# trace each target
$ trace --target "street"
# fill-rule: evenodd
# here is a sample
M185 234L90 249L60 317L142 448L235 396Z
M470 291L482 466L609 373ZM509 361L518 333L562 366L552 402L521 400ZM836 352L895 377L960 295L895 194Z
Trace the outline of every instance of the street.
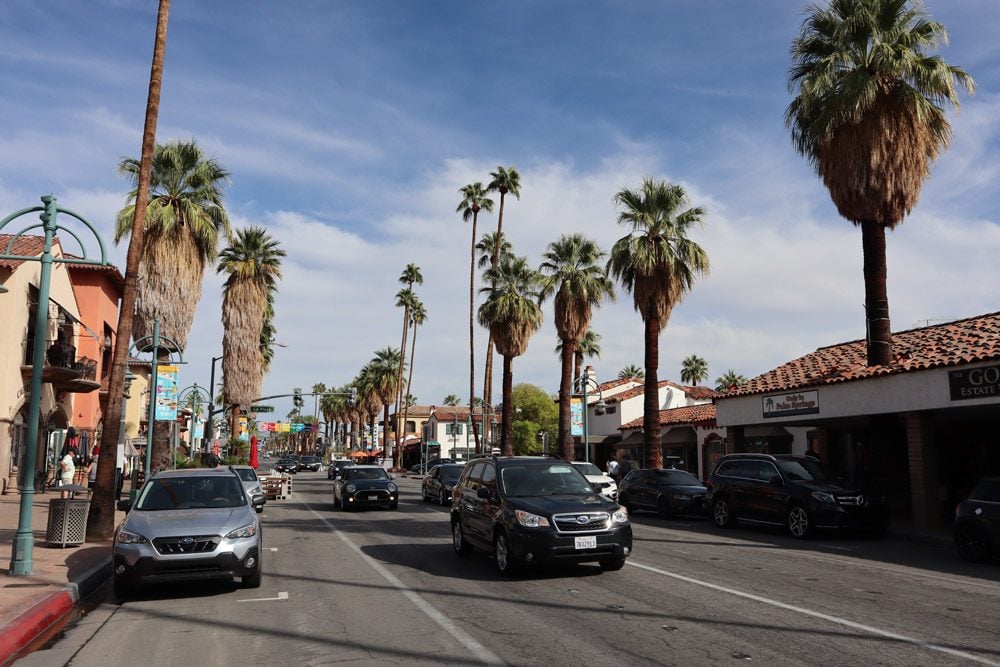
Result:
M664 520L642 512L633 516L635 551L623 571L604 573L596 565L528 571L512 581L499 578L487 554L461 559L452 554L447 509L420 501L419 480L397 477L402 496L398 511L339 512L330 503L332 483L323 472L296 475L292 499L268 503L263 514L264 580L260 590L244 590L232 583L199 583L154 587L118 606L108 597L50 647L22 659L18 665L156 665L249 664L311 665L354 662L364 664L498 664L521 665L674 664L889 665L1000 664L1000 566L962 563L951 549L849 535L822 534L810 541L795 541L779 530L744 526L724 532L704 518Z

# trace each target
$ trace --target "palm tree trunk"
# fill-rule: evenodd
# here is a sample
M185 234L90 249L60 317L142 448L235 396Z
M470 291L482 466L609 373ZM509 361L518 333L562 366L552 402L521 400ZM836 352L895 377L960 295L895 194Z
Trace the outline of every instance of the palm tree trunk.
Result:
M584 356L583 352L577 347L574 351L574 370L573 377L577 378L581 377L582 373L583 362Z
M574 347L572 341L563 340L561 354L561 377L559 395L559 428L558 437L559 447L565 460L570 461L574 460L574 444L572 432L572 418L571 401L573 379L571 375L573 367Z
M888 365L893 362L893 353L888 301L885 227L879 223L867 222L861 224L863 249L863 268L865 287L865 301L867 325L867 361L869 366Z
M475 251L477 222L478 212L474 211L473 216L470 268L469 302L470 306L469 327L470 361L470 388L469 397L470 420L474 436L475 450L477 454L481 452L479 430L474 418L475 391L474 380L474 326L475 304L474 292L475 284Z
M644 454L646 468L659 469L662 463L660 444L658 385L657 373L658 369L658 339L660 331L659 323L655 318L651 317L645 320L645 377L643 426L644 438Z
M408 371L408 375L405 392L405 396L403 412L402 433L402 442L405 442L405 433L408 416L409 400L413 371L415 352L415 347L417 327L414 323L411 345L410 365Z
M126 259L125 282L116 333L111 372L109 378L107 408L103 416L101 447L104 452L115 452L120 436L122 402L121 398L124 394L127 357L132 335L132 318L135 310L137 286L136 278L145 240L145 226L151 178L152 159L155 143L169 13L170 0L160 0L159 5L142 142L135 212ZM116 481L115 477L116 457L107 455L98 457L97 477L87 523L87 539L94 541L111 540L115 529Z
M383 452L383 458L385 457L387 446L387 438L389 431L388 429L389 425L390 402L387 400L383 407L383 440L382 444ZM396 445L394 454L393 467L398 469L400 462L400 453L401 449L399 443L398 432L396 438Z
M484 412L492 406L492 386L493 356L494 344L491 330L488 338L485 368L484 393ZM499 261L500 249L502 245L502 228L505 199L505 193L501 191L496 238L491 262L491 266L495 267ZM484 452L490 445L490 421L484 417L483 424L483 438ZM495 290L497 281L493 280L492 286Z
M396 451L398 452L401 446L400 415L402 409L403 395L402 374L406 359L405 350L409 326L410 312L410 308L408 304L404 308L404 315L402 337L400 351L400 361L397 373L396 386L396 399L395 403L396 409L395 431ZM401 455L396 453L395 460L396 467L400 467Z
M501 440L502 452L504 456L514 456L512 430L513 413L512 396L512 365L513 357L507 356L503 356L503 401L501 435Z

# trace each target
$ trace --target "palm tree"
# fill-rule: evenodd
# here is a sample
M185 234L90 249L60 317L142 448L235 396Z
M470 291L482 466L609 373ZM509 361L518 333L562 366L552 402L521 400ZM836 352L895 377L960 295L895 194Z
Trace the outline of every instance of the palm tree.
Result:
M488 197L486 190L481 182L475 182L460 189L462 199L455 212L461 212L464 221L472 220L472 231L470 251L469 316L470 382L469 397L470 412L476 396L474 384L474 331L475 309L475 261L478 214L481 210L488 212L493 211L493 200ZM479 431L474 419L472 425L476 451L479 452Z
M413 336L411 342L411 350L409 361L408 374L405 394L407 399L404 403L402 429L399 429L397 438L398 442L397 448L401 447L404 440L409 407L415 403L415 401L410 393L413 372L416 340L417 327L423 324L427 318L427 312L423 303L418 300L414 305L410 314L413 331Z
M525 352L531 336L542 325L543 315L538 303L540 298L540 276L529 266L526 258L512 257L489 269L483 277L491 284L481 290L488 294L486 301L481 305L478 314L480 324L489 328L499 353L504 356L503 371L503 394L501 430L501 448L505 456L513 456L512 415L512 360ZM487 402L483 408L490 410L490 406Z
M885 229L897 226L918 201L922 184L930 173L930 165L949 142L952 130L942 107L947 102L959 106L957 84L974 93L975 83L967 73L925 52L947 41L946 28L907 0L832 0L827 9L813 4L807 12L800 35L791 44L792 63L789 86L797 94L784 113L796 150L808 159L822 179L841 215L861 228L868 346L867 362L869 366L893 364L892 344L886 280Z
M226 272L228 277L224 285L223 306L223 393L224 405L231 410L231 434L237 435L240 410L249 408L253 400L259 396L263 377L263 357L260 344L268 293L272 291L281 275L281 260L286 254L263 226L252 226L237 231L231 244L219 254L218 273Z
M483 235L479 242L476 244L475 249L479 257L477 261L477 267L484 270L493 264L493 256L499 251L500 262L504 257L512 254L512 246L505 236L500 236L501 240L498 250L496 241L498 237L494 231Z
M645 178L639 190L622 189L615 196L615 202L624 209L618 215L618 223L630 227L630 233L618 240L613 246L608 264L609 270L632 295L635 308L643 318L645 329L645 386L643 428L647 467L660 468L662 460L659 440L658 361L659 355L658 336L667 324L672 310L693 286L696 276L708 274L709 262L706 252L686 235L692 226L701 224L704 210L699 207L684 209L687 205L687 195L681 186Z
M635 365L628 365L621 370L618 375L618 379L640 380L644 379L645 373L643 369Z
M124 285L109 379L109 396L122 396L125 390L126 365L133 334L133 314L135 309L137 290L137 278L144 244L151 177L170 5L170 0L159 0L157 19L137 182L137 196L126 259ZM98 457L98 470L93 499L89 509L86 533L89 540L110 540L115 530L115 503L117 499L115 484L115 457ZM122 401L108 401L104 411L101 445L104 452L114 451L119 440L122 423Z
M557 241L550 243L540 266L540 301L554 295L556 329L562 345L561 352L562 367L559 394L559 422L558 441L564 458L571 461L574 457L574 443L571 428L571 397L574 392L573 364L576 347L589 328L593 308L599 306L605 298L614 300L614 287L604 268L598 264L605 254L595 242L578 233L560 237Z
M201 295L201 287L206 266L216 258L219 235L230 235L228 218L222 204L222 187L230 175L215 160L206 158L195 141L178 141L157 145L153 153L141 256L138 265L137 288L132 330L133 340L146 340L151 348L154 320L158 321L161 335L160 350L161 361L166 362L175 342L178 351L185 349L195 310ZM169 422L155 422L151 473L171 465ZM138 187L129 193L126 206L117 214L115 242L131 234L138 204ZM141 168L140 161L128 157L119 164L119 172L128 176L137 186Z
M516 198L520 198L520 175L513 166L506 168L499 166L491 174L491 180L487 187L488 192L498 192L500 196L497 227L491 266L496 267L500 263L504 237L502 229L506 194L510 194ZM483 396L485 405L492 406L492 391L493 355L494 339L491 331L487 344L487 350L485 368L484 391ZM489 447L489 420L484 418L483 422L484 432L483 440L484 448Z
M716 391L727 391L732 388L745 384L748 380L742 375L736 373L734 369L729 369L725 374L716 379Z
M410 310L418 300L412 289L414 284L423 284L423 277L419 267L412 263L407 265L398 280L400 284L407 285L404 289L399 291L396 296L396 307L404 307L404 312L402 337L400 350L402 354L399 366L399 375L396 380L397 394L395 398L396 418L395 431L398 441L399 437L399 418L402 408L403 397L402 386L402 370L406 363L405 353L408 330L410 323Z
M582 376L584 357L591 358L600 357L601 352L600 341L602 336L590 329L588 329L577 345L574 351L574 377L578 378Z
M274 324L274 302L275 288L268 289L260 338L260 347L262 358L262 369L265 374L269 371L274 355L275 338L277 330Z
M373 386L378 399L383 407L383 452L388 448L389 420L390 409L398 391L397 383L401 374L402 358L402 353L397 349L387 347L377 351L369 364ZM397 432L394 460L394 467L399 467L401 449Z
M458 406L460 403L460 399L457 395L449 394L442 399L442 404L446 406Z
M680 377L682 382L697 386L709 376L708 365L706 361L696 355L691 355L683 359Z

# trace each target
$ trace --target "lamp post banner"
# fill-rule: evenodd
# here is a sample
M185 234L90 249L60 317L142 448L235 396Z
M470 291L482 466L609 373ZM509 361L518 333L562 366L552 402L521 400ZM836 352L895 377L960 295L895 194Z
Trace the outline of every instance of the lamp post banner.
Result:
M176 421L178 405L178 366L161 365L157 367L156 400L155 420Z
M577 398L571 398L571 436L582 436L584 431L583 426L583 403L581 399Z

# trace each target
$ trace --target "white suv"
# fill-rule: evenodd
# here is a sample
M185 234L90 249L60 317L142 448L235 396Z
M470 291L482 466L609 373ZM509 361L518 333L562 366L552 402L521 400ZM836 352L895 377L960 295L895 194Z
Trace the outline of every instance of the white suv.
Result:
M618 488L615 480L603 472L595 465L588 462L574 461L573 463L586 478L597 492L602 495L613 501L617 500L618 494Z

